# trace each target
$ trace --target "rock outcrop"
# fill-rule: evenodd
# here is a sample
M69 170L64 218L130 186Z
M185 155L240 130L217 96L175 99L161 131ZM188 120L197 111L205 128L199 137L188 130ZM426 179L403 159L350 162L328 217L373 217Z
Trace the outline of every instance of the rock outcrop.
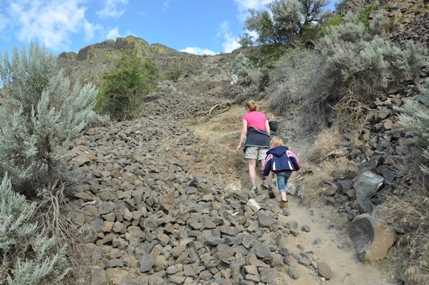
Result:
M364 262L374 262L385 258L390 247L394 244L396 237L394 229L386 223L388 222L373 217L367 214L363 214L358 216L351 222L350 227L349 235L355 244L355 246L359 259Z

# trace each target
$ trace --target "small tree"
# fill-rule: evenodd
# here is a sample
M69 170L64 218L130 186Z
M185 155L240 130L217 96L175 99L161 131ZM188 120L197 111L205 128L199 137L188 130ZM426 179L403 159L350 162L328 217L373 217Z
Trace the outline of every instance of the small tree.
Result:
M138 55L137 50L128 50L123 53L121 58L117 64L117 68L110 71L103 75L103 84L97 98L97 108L100 112L108 114L113 118L119 120L130 119L136 116L141 110L140 106L143 102L145 96L156 87L159 76L159 70L155 62L149 58L143 61Z
M275 0L266 6L271 11L257 11L253 9L249 10L250 16L246 19L245 26L249 32L245 33L241 38L240 42L246 46L253 44L272 45L294 45L306 35L310 35L312 31L327 20L331 15L330 11L323 12L323 9L329 4L329 0Z

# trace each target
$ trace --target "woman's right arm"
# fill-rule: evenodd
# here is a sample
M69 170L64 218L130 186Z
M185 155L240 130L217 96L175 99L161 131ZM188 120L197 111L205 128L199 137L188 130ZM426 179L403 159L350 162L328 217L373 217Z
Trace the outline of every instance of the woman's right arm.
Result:
M269 122L267 119L265 122L265 127L266 131L268 134L268 136L270 136L270 132L271 132L269 124Z
M247 122L246 120L242 120L242 129L241 131L239 143L236 150L237 150L237 153L239 153L241 148L241 146L243 142L247 132Z
M271 156L267 156L264 162L264 164L263 168L262 173L264 176L268 176L271 171L272 165L271 159L272 161L272 154Z

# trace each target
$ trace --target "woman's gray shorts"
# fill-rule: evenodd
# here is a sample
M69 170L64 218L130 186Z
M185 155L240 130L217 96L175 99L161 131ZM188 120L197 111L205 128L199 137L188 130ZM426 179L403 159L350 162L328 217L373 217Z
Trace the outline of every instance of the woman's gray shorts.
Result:
M269 148L263 147L249 146L251 147L246 147L245 153L245 157L246 159L265 160L266 156L266 151L267 153L268 149Z

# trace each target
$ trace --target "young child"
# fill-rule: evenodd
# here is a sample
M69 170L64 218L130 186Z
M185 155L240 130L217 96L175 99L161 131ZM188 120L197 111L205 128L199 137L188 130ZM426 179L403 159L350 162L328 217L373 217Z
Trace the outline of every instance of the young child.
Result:
M276 136L271 139L270 145L271 149L267 151L267 155L265 161L263 172L263 176L268 176L271 171L276 174L279 191L281 197L280 208L284 208L288 206L287 201L288 203L286 191L287 182L291 175L293 171L298 171L301 167L300 162L296 155L285 146L282 138Z

